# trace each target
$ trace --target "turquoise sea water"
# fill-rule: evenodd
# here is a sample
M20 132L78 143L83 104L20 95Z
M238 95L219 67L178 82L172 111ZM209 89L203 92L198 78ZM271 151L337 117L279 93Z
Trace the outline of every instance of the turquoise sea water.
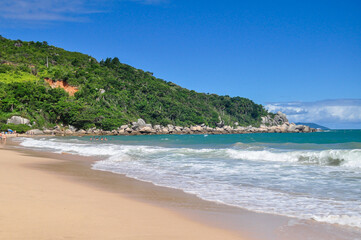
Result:
M180 189L204 199L261 212L338 224L361 229L361 130L339 130L317 133L285 133L281 134L273 133L222 135L166 135L144 136L109 136L107 141L90 141L89 137L64 137L35 139L27 138L21 139L21 146L56 152L65 152L88 156L100 156L104 159L93 164L94 169L124 174L130 177L160 185Z

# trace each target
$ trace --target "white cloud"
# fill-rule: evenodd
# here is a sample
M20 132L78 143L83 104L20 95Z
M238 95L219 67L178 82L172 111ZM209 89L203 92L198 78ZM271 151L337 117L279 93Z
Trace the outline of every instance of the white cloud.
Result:
M102 0L32 0L0 0L0 18L11 20L28 21L34 21L38 22L45 21L63 21L80 22L87 21L90 14L105 12L101 9L107 8L109 10L112 2L121 1L130 1L146 5L157 5L169 2L169 0Z
M2 0L0 3L0 17L5 19L16 20L23 20L40 21L44 20L51 21L83 21L87 20L86 16L93 13L100 12L100 11L92 9L92 6L95 1L77 0Z
M361 128L361 99L336 99L334 100L327 100L312 102L293 102L271 103L266 104L265 106L269 111L274 112L280 111L285 113L291 122L311 122L325 125L332 128Z

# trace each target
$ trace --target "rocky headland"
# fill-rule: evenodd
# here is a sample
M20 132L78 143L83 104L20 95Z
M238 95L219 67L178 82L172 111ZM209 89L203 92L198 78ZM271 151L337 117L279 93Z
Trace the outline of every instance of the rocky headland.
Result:
M259 127L247 126L248 127L240 126L236 123L232 126L225 125L222 121L216 124L217 126L213 128L204 124L187 127L170 125L165 126L148 124L142 119L127 125L122 125L117 129L110 131L105 131L101 129L92 128L87 130L81 129L77 129L72 126L60 126L58 125L51 129L43 128L45 129L32 129L26 132L27 135L48 135L67 136L96 135L140 135L173 134L234 134L257 133L307 133L320 131L319 129L311 128L305 125L297 125L289 122L285 114L279 112L276 114L262 117L262 123ZM19 124L20 123L28 123L31 121L16 116L8 120L9 123Z

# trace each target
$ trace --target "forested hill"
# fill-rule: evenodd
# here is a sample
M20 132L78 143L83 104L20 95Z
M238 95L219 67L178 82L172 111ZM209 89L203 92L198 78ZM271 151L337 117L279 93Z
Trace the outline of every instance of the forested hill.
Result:
M260 124L261 117L269 114L263 107L246 98L239 97L219 96L215 94L198 93L181 87L173 83L154 77L152 73L141 70L122 63L116 58L108 58L99 62L93 57L80 53L67 51L63 49L48 45L47 42L28 42L17 40L10 40L0 36L0 127L5 125L7 119L14 115L25 117L36 123L34 127L50 127L56 124L72 125L78 128L86 129L96 127L105 130L111 130L142 117L148 123L164 125L170 124L184 126L203 124L212 126L221 121L232 126L237 122L241 125L246 126L251 125L256 126ZM52 88L48 82L53 83L63 86L73 87L75 94L69 94L61 88Z

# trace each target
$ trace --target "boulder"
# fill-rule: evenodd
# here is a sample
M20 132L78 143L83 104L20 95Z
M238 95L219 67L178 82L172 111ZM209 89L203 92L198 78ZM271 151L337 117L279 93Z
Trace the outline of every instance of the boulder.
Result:
M200 126L198 124L197 126L193 126L189 129L192 131L196 132L200 132L204 129Z
M144 120L142 119L138 119L137 122L132 122L132 126L134 127L138 127L142 126L146 124Z
M143 119L139 119L137 120L139 121L135 122L132 123L133 127L132 126L133 130L137 130L141 128L148 127L152 128L152 125L150 124L146 124L146 123Z
M248 127L248 132L256 132L257 130L257 129L251 126L252 127ZM274 128L273 131L274 133Z
M287 132L289 127L289 123L288 125L285 123L280 126L279 127L280 131L283 133Z
M214 129L208 126L207 126L203 129L206 130L208 132L213 132Z
M119 128L122 129L126 129L130 126L126 125L123 125Z
M169 126L165 128L167 129L169 133L172 133L176 131L174 126L172 125L167 125Z
M31 135L41 135L45 133L41 130L37 129L33 129L28 131L27 130L26 134Z
M73 132L75 132L77 130L74 126L70 125L67 127Z
M125 132L132 133L133 131L133 129L128 127L128 128L125 129Z
M140 128L138 125L133 125L137 123L135 122L133 122L131 128L132 129L136 131Z
M297 130L301 132L302 132L305 127L304 125L297 125L295 126L296 130Z
M54 132L54 130L44 129L43 132L45 134L53 134Z
M17 125L20 124L24 124L28 125L30 124L30 120L25 118L23 118L19 116L12 116L11 118L7 119L7 124L13 124Z
M162 128L161 125L155 125L154 128L154 130L159 131L161 131Z
M311 130L309 126L305 126L303 130L303 132L307 132L305 133L311 132Z
M169 132L169 131L167 127L164 127L161 132L161 133L166 134L170 133Z
M186 127L185 126L182 130L183 133L187 133L187 134L191 132L190 128Z
M230 126L224 126L223 129L229 132L232 132L234 129Z
M141 126L145 125L147 123L142 119L138 119L137 122L138 125Z
M183 127L177 126L175 126L175 131L177 132L181 132L183 129Z
M245 132L245 128L241 126L239 126L235 129L237 132L238 133L244 133Z
M59 130L54 130L54 134L57 135L63 135L63 132Z
M95 135L101 135L102 131L99 129L94 129L93 132Z
M269 126L274 126L281 125L288 122L287 116L283 113L279 111L272 117L269 115L261 117L262 121L262 124Z
M142 133L154 133L155 131L153 128L146 126L147 127L143 127L139 129L139 132Z
M288 122L288 120L286 114L282 113L283 112L278 111L276 115L278 117L279 121L283 123Z
M277 133L281 133L282 131L281 127L279 126L277 126L274 131Z
M289 132L294 132L296 129L296 125L294 124L290 124L290 125L287 130Z
M72 135L74 132L70 129L66 129L65 132L66 135Z
M271 119L269 115L261 117L262 123L263 124L270 124L270 119Z
M224 125L224 121L220 121L219 123L216 123L216 126L220 128L222 128Z
M225 130L223 128L217 127L216 126L215 131L219 133L225 132Z
M86 134L86 131L82 129L81 128L78 132L77 130L77 133L82 134Z

